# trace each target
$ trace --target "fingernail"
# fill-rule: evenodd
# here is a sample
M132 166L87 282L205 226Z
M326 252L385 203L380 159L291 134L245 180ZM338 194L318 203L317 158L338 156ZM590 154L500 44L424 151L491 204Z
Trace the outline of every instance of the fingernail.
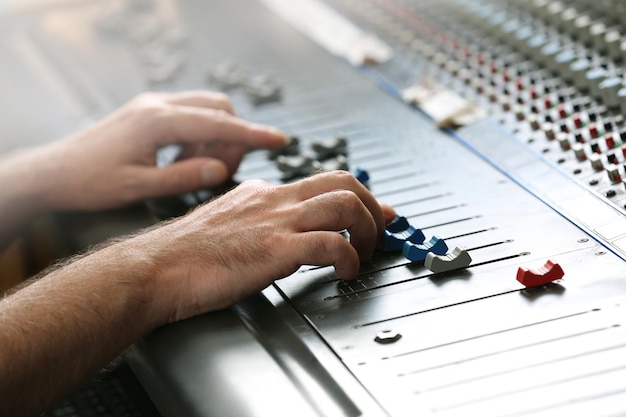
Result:
M201 170L202 184L205 187L212 187L222 182L225 179L223 178L225 169L223 164L218 161L210 161L203 165Z
M273 135L281 137L281 138L285 144L287 139L285 134L280 130L272 126L264 125L256 125L258 129L265 131Z

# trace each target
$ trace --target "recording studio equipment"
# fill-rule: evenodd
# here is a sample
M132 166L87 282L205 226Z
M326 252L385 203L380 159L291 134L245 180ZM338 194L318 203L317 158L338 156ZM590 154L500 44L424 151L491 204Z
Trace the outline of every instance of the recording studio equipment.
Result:
M297 139L283 155L255 149L248 154L234 180L261 178L279 184L321 169L342 169L368 177L367 186L378 199L393 206L406 221L386 233L392 245L361 265L358 281L340 281L331 267L307 266L233 308L164 327L134 346L128 354L129 364L163 416L564 416L626 416L626 85L626 3L616 0L575 1L521 0L237 0L145 0L122 2L81 1L24 13L11 23L18 31L13 43L27 49L45 93L62 91L58 112L66 116L58 132L99 117L143 90L215 89L227 92L241 117L277 126ZM193 195L178 213L213 196L210 192ZM164 151L161 157L167 162L176 152Z

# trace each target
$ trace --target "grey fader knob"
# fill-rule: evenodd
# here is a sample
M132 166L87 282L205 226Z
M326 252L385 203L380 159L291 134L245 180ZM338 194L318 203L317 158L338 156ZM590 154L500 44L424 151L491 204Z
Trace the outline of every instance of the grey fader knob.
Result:
M456 247L452 252L446 255L437 255L431 252L427 254L423 265L434 273L442 273L444 272L468 267L471 263L472 259L468 252L460 247Z

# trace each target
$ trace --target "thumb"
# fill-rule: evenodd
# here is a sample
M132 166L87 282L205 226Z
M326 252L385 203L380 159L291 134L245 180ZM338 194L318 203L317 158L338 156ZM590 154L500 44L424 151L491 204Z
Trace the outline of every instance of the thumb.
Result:
M179 194L215 187L225 182L229 177L228 169L224 163L218 159L206 158L191 158L176 162L170 165L160 168L150 168L150 173L146 182L144 191L152 197Z

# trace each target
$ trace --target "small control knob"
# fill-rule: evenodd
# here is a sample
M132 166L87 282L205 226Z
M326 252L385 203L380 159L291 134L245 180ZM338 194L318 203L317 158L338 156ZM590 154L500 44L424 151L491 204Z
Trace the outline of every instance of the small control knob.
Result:
M626 114L626 87L622 87L617 93L618 100L620 104L620 107L622 114Z
M556 136L556 140L557 140L562 150L566 151L571 149L571 144L569 140L568 134L564 132L558 132Z
M514 40L514 44L517 50L524 50L529 41L529 39L533 36L534 32L531 26L523 26L515 33Z
M596 99L602 99L602 93L600 89L600 85L607 77L607 73L605 69L601 67L596 67L588 71L585 75L587 86L591 96Z
M541 123L540 125L539 119L537 115L533 113L529 114L528 113L527 119L530 124L532 129L535 130L539 130L541 127Z
M586 59L582 58L575 61L570 65L570 69L571 75L574 81L575 86L579 89L583 91L587 90L586 78L585 76L591 67L591 63Z
M608 133L604 137L607 148L608 149L613 149L615 146L615 139L613 135L614 134Z
M538 56L540 63L551 71L556 73L558 69L556 62L556 56L562 51L561 46L558 42L554 41L548 43L541 47L540 52Z
M559 1L550 2L546 8L545 14L545 18L547 22L553 25L557 25L561 19L561 15L565 7L563 3Z
M521 24L519 20L511 20L504 23L501 28L501 38L506 40L509 44L513 44L515 40L515 33L520 29Z
M556 25L563 31L567 31L572 37L574 34L574 26L575 28L574 22L579 17L578 13L575 8L566 8L561 14L561 21Z
M583 145L579 143L575 143L572 147L574 154L578 161L585 161L587 158Z
M622 62L626 61L626 40L623 40L620 46L621 53L622 57L621 62Z
M591 39L592 48L596 50L601 53L605 53L606 49L605 37L607 29L603 23L595 23L590 26L589 30L589 34Z
M581 15L574 20L574 38L586 45L590 46L591 41L591 37L589 31L592 22L589 16L585 15Z
M607 173L609 178L611 182L616 183L620 183L621 181L621 176L619 172L619 170L617 166L612 166L607 169Z
M540 59L540 49L548 42L548 38L543 34L538 34L531 37L526 44L524 50L527 56L533 59L538 60Z
M604 39L607 48L607 52L610 58L617 62L622 61L623 56L621 47L623 40L619 31L613 30L606 33Z
M599 84L599 88L601 92L602 99L605 106L610 109L615 109L620 107L620 103L618 95L618 92L624 87L622 77L611 77L606 79Z
M597 171L601 171L604 169L602 160L600 155L593 153L589 158L592 168Z
M549 122L547 122L542 125L542 129L545 135L548 140L554 140L556 136L553 124Z
M574 82L574 75L570 68L572 64L576 61L577 57L575 52L571 49L567 49L559 53L555 58L555 64L556 72L566 81L570 83Z

